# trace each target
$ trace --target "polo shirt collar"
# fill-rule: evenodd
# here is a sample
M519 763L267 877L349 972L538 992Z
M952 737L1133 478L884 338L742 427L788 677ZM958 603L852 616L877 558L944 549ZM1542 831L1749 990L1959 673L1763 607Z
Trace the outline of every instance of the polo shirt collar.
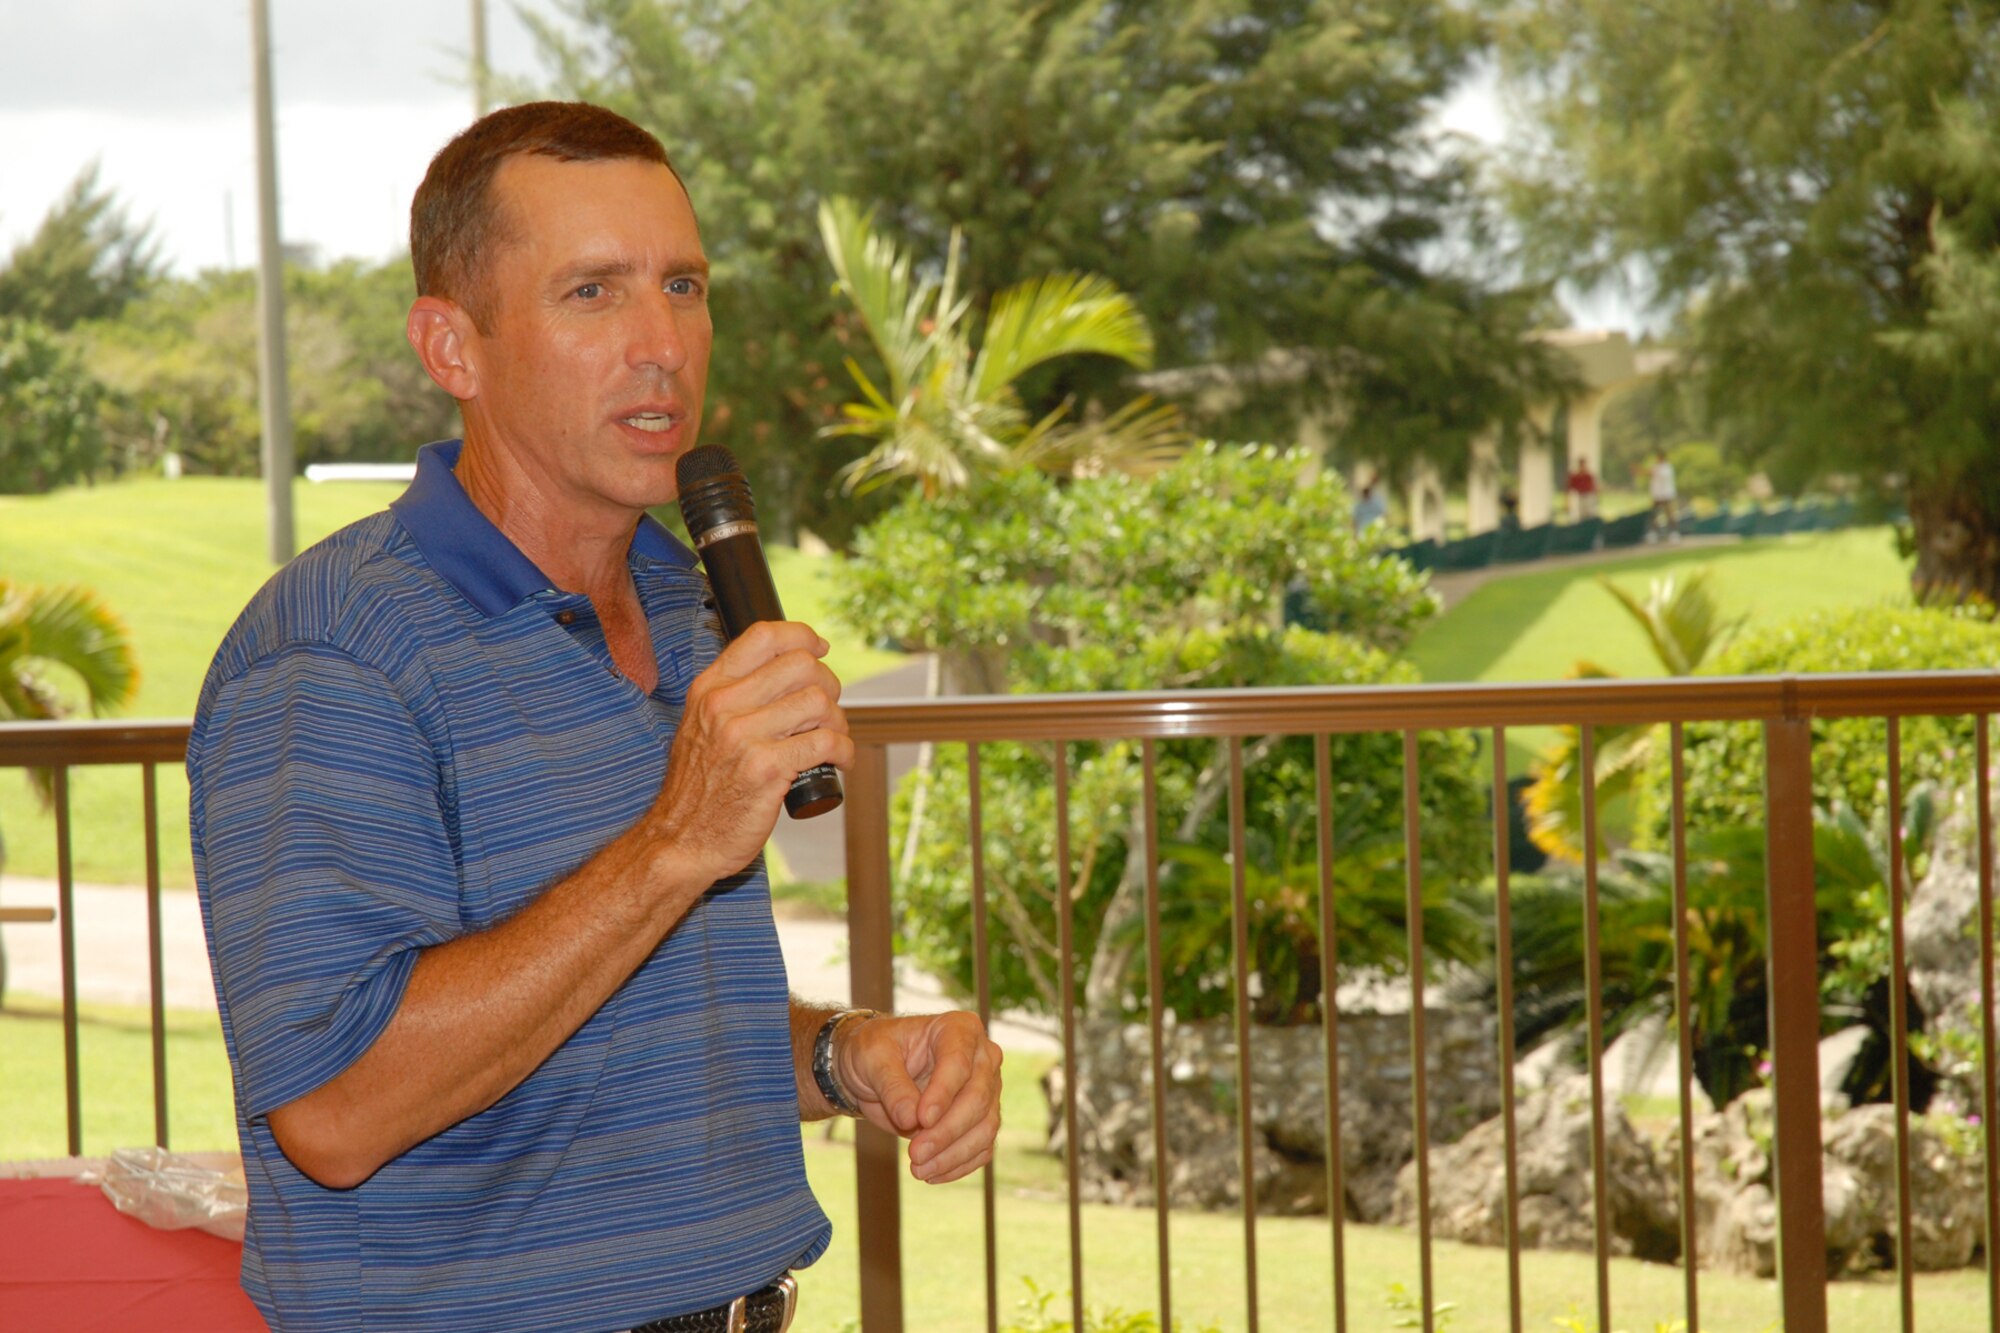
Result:
M462 449L462 440L455 439L424 445L418 452L416 476L403 494L390 504L392 512L431 567L486 617L498 616L537 594L554 590L553 581L477 508L456 478L454 470ZM634 557L690 570L696 563L696 555L648 513L637 524L629 553Z

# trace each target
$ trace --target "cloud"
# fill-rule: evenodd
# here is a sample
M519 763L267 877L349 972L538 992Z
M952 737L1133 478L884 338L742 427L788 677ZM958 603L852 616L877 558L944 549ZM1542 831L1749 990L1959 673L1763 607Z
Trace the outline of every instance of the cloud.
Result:
M253 66L248 3L219 0L0 0L0 110L133 110L158 115L230 109L248 105ZM412 3L408 0L272 0L273 76L277 99L326 105L403 103L454 95L466 97L470 25L468 2ZM534 65L531 40L505 0L489 0L490 62L500 70L526 70Z

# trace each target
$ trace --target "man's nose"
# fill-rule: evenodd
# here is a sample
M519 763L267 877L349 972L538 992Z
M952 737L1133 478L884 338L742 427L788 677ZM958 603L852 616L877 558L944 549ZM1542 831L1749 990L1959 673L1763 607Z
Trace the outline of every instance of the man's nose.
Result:
M668 373L677 372L688 360L688 343L683 323L683 313L664 292L656 297L641 303L635 313L633 326L630 330L627 354L628 365L635 369L655 368Z

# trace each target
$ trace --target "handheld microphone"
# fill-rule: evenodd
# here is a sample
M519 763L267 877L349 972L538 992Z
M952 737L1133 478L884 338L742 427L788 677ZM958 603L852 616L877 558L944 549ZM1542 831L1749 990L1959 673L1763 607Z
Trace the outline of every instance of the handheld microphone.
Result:
M759 542L751 490L732 453L719 445L704 445L683 456L677 464L679 504L686 527L708 575L727 638L734 641L755 622L784 620L784 613ZM797 774L785 796L785 807L794 819L807 819L838 807L845 797L840 775L834 766L823 764Z

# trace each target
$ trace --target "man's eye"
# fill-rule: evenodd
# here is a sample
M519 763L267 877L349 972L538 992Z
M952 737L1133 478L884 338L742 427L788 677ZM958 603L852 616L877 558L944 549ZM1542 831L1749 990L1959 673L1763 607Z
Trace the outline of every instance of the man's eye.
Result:
M688 277L669 280L666 290L671 294L685 296L698 296L702 294L703 289L701 281L697 278Z
M575 290L572 294L585 300L593 300L602 294L603 289L600 283L585 283Z

